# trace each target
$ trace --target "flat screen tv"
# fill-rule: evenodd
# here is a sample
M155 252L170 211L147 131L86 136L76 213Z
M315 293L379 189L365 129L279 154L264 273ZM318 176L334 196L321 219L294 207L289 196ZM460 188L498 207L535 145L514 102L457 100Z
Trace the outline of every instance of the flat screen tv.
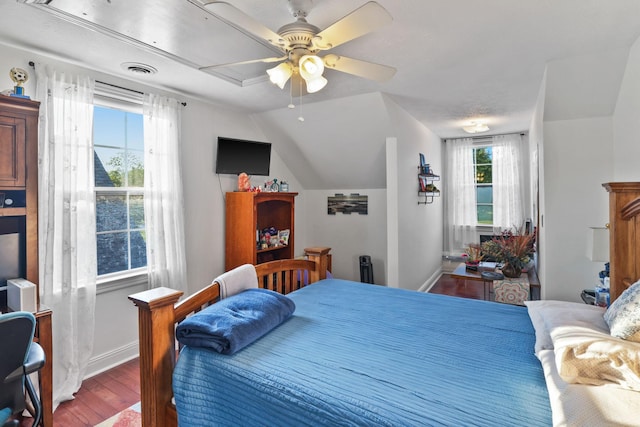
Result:
M222 137L218 137L216 164L216 174L239 174L243 172L249 175L257 175L268 176L270 168L271 143L244 140Z

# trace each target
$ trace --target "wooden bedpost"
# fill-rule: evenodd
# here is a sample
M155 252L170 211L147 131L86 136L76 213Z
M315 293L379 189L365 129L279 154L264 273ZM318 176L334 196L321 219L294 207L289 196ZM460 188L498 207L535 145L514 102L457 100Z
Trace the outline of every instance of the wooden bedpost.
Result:
M305 254L309 260L314 262L316 266L315 270L309 272L310 277L309 278L310 283L312 283L326 278L326 273L329 267L328 258L328 254L331 248L325 247L311 247L309 248L305 248Z
M142 427L162 427L177 424L176 420L169 420L166 409L173 396L171 383L175 359L174 305L184 293L168 288L160 287L132 295L128 297L138 308L141 393L142 419Z

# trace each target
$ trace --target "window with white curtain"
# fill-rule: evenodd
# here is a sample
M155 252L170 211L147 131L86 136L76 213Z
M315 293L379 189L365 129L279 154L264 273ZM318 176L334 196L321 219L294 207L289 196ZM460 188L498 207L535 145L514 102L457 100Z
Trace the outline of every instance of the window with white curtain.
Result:
M472 242L478 242L478 228L484 226L493 227L495 232L522 226L525 214L524 201L526 197L524 184L522 138L519 134L490 136L480 141L469 138L446 140L447 173L444 180L447 216L445 222L446 248L454 253Z
M144 138L142 109L140 105L123 103L119 108L103 105L97 99L94 111L94 169L96 208L97 271L99 276L111 275L139 270L145 272L147 264L144 211Z

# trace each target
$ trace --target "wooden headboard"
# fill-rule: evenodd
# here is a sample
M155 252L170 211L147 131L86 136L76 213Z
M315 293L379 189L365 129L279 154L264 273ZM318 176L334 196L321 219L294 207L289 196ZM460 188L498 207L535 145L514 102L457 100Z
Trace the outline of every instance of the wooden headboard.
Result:
M610 295L612 303L626 289L640 278L640 182L616 182L603 184L609 195L610 265Z

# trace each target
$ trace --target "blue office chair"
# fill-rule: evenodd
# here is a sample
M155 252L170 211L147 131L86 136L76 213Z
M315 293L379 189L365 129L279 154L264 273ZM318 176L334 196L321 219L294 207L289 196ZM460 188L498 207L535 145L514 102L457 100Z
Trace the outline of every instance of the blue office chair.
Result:
M0 315L0 343L2 347L0 354L0 423L3 427L18 426L18 421L11 418L21 413L27 408L25 389L34 407L29 409L33 416L33 426L40 424L42 417L42 409L40 400L28 375L37 372L44 366L45 360L44 352L38 344L33 342L35 326L35 318L32 313L20 311Z

